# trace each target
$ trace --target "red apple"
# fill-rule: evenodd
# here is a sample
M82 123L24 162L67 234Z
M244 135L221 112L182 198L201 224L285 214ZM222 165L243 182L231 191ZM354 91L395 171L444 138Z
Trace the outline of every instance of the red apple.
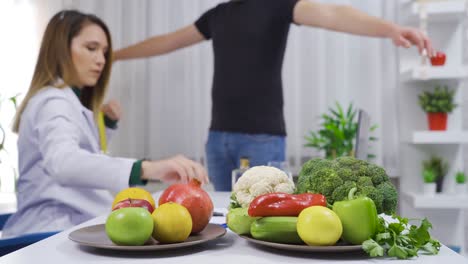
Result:
M432 66L442 66L444 65L446 60L446 56L444 52L438 51L437 51L435 55L436 56L431 57L431 62Z
M136 199L129 198L127 199L126 199L116 203L116 204L112 209L112 211L114 211L121 208L132 207L139 207L147 209L151 214L154 210L154 209L150 202L146 201L148 200Z
M191 215L193 224L191 233L195 234L203 230L208 224L212 216L213 210L213 204L211 199L207 192L202 189L198 180L193 179L193 180L186 184L175 184L168 187L162 194L158 203L161 205L167 202L175 202L187 208Z

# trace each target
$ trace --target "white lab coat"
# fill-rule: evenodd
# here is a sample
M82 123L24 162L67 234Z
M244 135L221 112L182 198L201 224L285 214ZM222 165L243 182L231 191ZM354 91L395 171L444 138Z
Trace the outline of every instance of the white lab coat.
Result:
M21 118L18 141L19 159L19 180L17 185L18 211L9 220L2 231L5 237L37 232L60 231L107 212L111 211L112 196L109 192L117 192L128 187L130 173L135 159L116 158L101 154L100 149L98 131L92 112L83 106L70 87L60 89L53 87L46 87L29 100Z

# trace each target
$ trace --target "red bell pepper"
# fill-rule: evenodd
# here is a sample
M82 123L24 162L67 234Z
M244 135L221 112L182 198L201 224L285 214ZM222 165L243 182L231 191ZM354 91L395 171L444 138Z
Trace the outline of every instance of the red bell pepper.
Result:
M298 216L302 210L308 207L317 205L322 206L327 206L326 197L320 194L305 193L301 194L272 193L261 195L256 197L250 204L248 211L249 216L254 217L277 216Z

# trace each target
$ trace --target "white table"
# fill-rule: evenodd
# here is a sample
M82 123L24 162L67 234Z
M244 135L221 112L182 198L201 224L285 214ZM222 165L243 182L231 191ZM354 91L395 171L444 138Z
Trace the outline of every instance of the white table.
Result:
M105 215L103 215L37 243L0 258L0 263L46 263L50 264L79 263L172 263L176 264L187 263L191 264L200 263L204 264L209 263L223 264L232 263L239 263L243 264L250 263L260 264L265 263L339 263L343 262L350 263L390 263L394 264L405 263L423 263L446 264L467 263L467 259L443 246L437 256L423 256L407 261L398 261L382 258L377 259L369 258L363 253L324 254L291 252L259 247L250 243L228 230L225 236L217 240L193 247L165 252L120 252L94 249L81 246L68 239L68 234L72 231L87 226L105 222ZM216 208L225 208L229 201L229 193L211 193ZM213 217L212 222L219 223L223 221L223 217Z

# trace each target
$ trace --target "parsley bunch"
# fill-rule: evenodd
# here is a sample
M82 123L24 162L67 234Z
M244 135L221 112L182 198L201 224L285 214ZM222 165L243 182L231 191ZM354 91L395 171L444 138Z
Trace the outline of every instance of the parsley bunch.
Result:
M429 229L432 228L432 224L425 217L421 222L420 226L418 227L414 225L408 224L409 219L393 215L392 218L398 220L392 223L388 223L380 215L376 234L374 237L368 240L364 241L362 245L365 252L366 252L372 257L378 257L386 255L400 259L407 259L418 255L418 251L422 251L431 255L437 255L441 246L439 241L438 241L430 237Z

